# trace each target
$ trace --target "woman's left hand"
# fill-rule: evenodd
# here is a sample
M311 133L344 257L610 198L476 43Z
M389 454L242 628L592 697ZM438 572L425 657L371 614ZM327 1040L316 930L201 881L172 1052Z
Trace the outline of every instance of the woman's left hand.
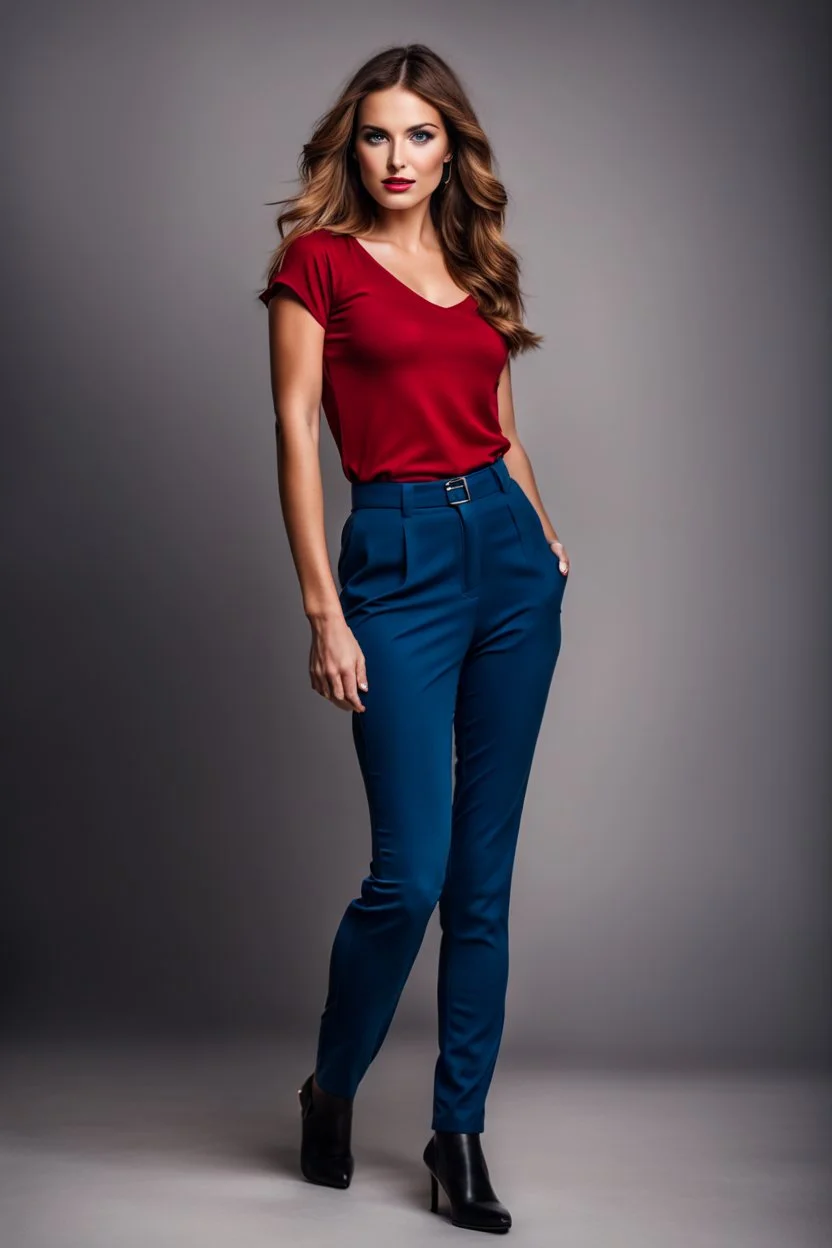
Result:
M562 574L568 575L570 567L570 562L566 551L562 543L557 539L549 542L550 549L559 559L559 567Z

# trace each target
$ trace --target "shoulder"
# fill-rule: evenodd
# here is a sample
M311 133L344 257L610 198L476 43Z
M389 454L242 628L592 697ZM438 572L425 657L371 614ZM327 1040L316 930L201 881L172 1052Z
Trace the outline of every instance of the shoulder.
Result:
M348 261L348 236L321 227L313 230L289 235L287 244L284 249L281 264L281 272L295 270L314 271L327 280L334 294Z
M292 251L296 256L321 257L336 257L346 242L346 236L322 227L310 231L296 232L290 233L284 255Z
M297 231L297 227L286 238L279 263L265 290L258 296L266 305L279 286L288 287L296 293L322 325L326 326L331 312L340 300L343 247L347 240L325 228Z

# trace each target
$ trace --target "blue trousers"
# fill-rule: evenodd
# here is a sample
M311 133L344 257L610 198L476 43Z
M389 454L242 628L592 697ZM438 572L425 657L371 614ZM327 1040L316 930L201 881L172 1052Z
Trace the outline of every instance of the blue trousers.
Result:
M502 1036L508 975L508 926L510 886L523 804L538 735L561 643L561 606L566 581L532 504L500 459L457 479L352 483L352 508L342 530L338 569L341 606L366 659L369 690L359 694L366 710L352 712L352 733L369 806L372 853L369 872L343 915L332 946L327 997L320 1023L315 1076L324 1091L351 1098L383 1042L436 904L441 928L438 976L438 1056L435 1067L432 1130L483 1132L486 1100Z

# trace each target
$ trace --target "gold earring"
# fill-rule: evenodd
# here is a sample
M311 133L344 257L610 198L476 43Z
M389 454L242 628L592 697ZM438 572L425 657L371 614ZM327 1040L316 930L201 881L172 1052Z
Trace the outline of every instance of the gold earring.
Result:
M447 173L443 180L442 179L439 186L443 188L447 186L450 180L451 172L451 164L452 158L449 158L447 162Z

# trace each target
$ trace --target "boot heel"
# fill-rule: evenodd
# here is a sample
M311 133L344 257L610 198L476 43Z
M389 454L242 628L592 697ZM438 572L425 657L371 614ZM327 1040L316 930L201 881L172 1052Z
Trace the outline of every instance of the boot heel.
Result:
M423 1159L431 1176L431 1212L438 1212L438 1190L441 1185L450 1206L450 1221L454 1226L489 1232L506 1233L512 1225L511 1214L499 1200L491 1183L481 1144L481 1133L464 1133L435 1131L424 1150Z
M338 1188L347 1188L351 1182L354 1166L350 1143L353 1099L325 1096L320 1106L316 1107L312 1089L314 1071L298 1091L302 1123L300 1163L303 1176L312 1183Z

